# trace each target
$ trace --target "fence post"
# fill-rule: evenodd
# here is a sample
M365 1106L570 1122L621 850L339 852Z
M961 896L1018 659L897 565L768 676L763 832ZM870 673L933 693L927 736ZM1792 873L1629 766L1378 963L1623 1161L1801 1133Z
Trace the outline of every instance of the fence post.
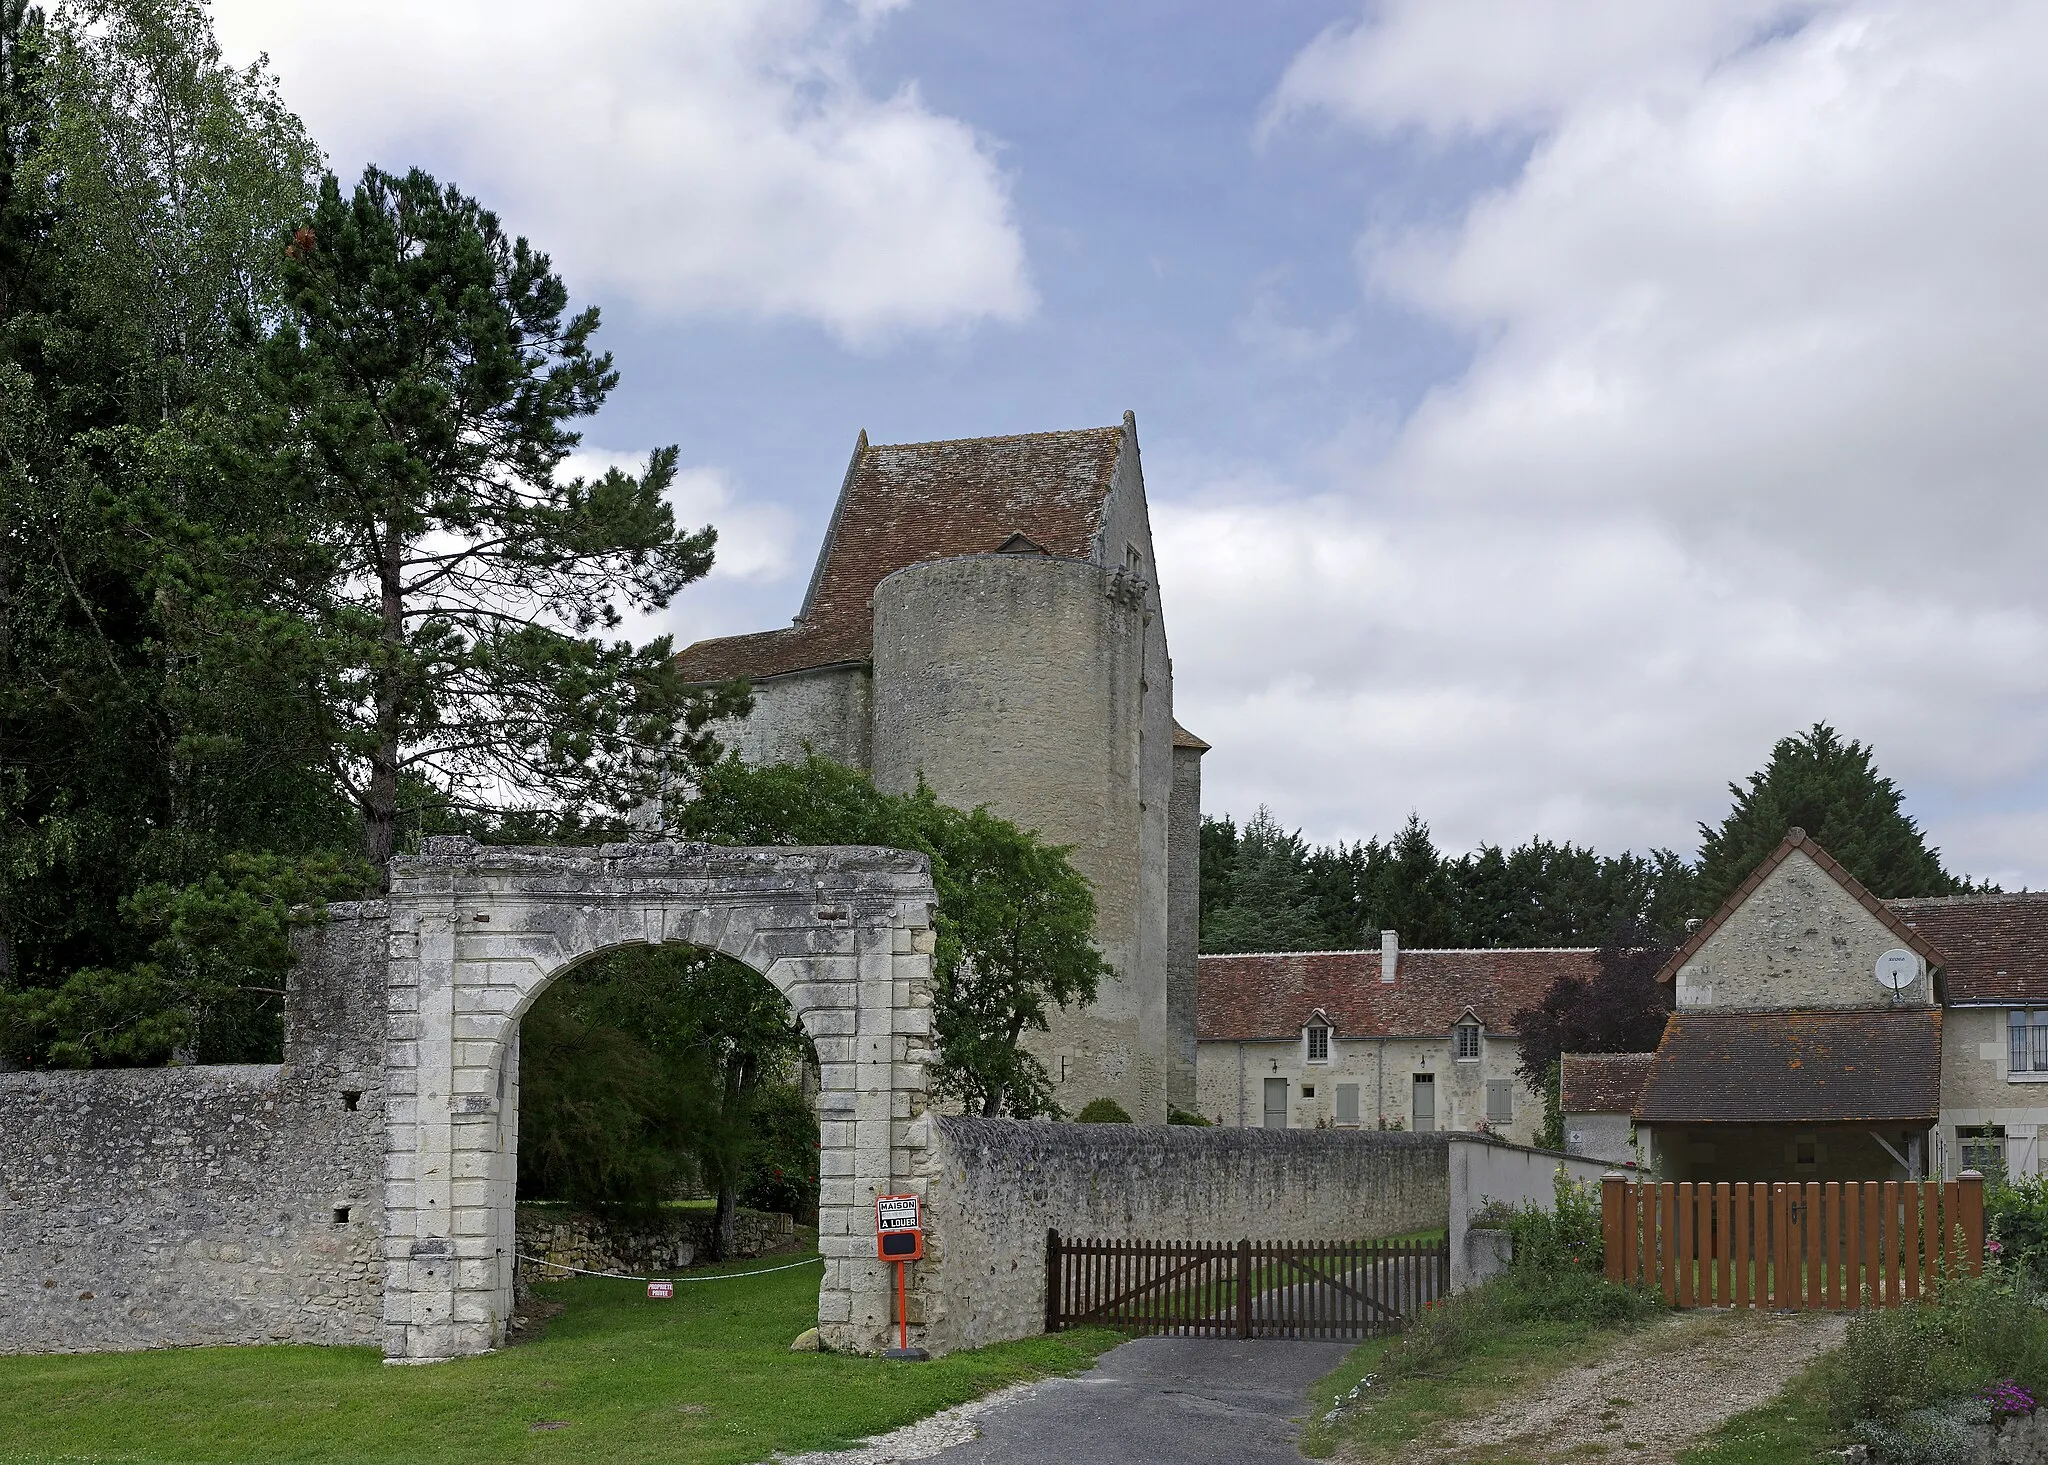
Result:
M1057 1230L1048 1228L1046 1239L1045 1332L1049 1334L1059 1331L1061 1323L1060 1306L1061 1238Z
M1237 1319L1237 1334L1240 1339L1248 1339L1252 1336L1251 1321L1252 1284L1251 1279L1251 1244L1248 1239L1241 1239L1238 1244L1236 1265Z
M1611 1171L1603 1174L1601 1184L1601 1217L1605 1276L1611 1282L1621 1282L1623 1278L1622 1206L1627 1181L1620 1173Z
M1984 1262L1986 1240L1984 1198L1984 1175L1973 1169L1967 1169L1958 1177L1960 1205L1959 1221L1963 1229L1969 1271L1973 1275L1981 1275Z

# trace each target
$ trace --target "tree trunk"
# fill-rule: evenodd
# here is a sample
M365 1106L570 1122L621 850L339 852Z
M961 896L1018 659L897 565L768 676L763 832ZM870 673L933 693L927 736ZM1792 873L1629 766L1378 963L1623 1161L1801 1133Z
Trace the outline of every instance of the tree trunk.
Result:
M400 693L404 639L401 544L395 527L386 526L379 560L382 661L376 676L376 743L371 755L371 773L364 801L364 854L388 887L388 864L395 850L397 817L401 719Z
M728 1179L721 1179L718 1189L714 1217L713 1240L714 1259L720 1261L730 1260L736 1249L736 1220L737 1198L736 1186Z

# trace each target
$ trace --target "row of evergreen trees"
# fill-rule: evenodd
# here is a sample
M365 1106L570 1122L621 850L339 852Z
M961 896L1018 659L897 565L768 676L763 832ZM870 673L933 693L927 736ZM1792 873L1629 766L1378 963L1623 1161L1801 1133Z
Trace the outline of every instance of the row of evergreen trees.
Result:
M1283 828L1263 805L1240 829L1230 817L1204 818L1201 839L1201 950L1209 952L1353 949L1374 944L1381 928L1399 931L1404 946L1427 947L1599 946L1624 928L1664 942L1678 939L1689 920L1710 914L1792 827L1804 827L1875 893L1884 898L1953 894L1983 887L1949 873L1915 821L1902 812L1902 791L1876 769L1871 748L1819 724L1777 743L1766 766L1740 785L1730 784L1733 806L1718 826L1700 825L1701 854L1692 862L1668 849L1608 856L1572 843L1533 838L1511 849L1491 844L1458 856L1439 851L1425 822L1414 815L1394 838L1315 847Z

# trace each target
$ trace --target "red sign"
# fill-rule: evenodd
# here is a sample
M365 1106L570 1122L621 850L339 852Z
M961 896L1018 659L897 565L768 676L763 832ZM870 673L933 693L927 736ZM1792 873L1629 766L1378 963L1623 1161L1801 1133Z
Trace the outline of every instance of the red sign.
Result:
M673 1299L673 1288L674 1284L670 1281L649 1281L647 1288L647 1294L650 1299Z

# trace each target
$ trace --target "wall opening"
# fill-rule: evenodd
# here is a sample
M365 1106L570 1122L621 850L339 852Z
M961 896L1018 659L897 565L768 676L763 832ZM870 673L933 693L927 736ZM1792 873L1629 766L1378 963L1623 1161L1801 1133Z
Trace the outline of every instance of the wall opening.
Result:
M817 1050L785 997L758 972L718 952L677 945L616 947L556 977L521 1018L517 1043L515 1159L518 1203L592 1215L600 1228L611 1223L654 1232L685 1230L704 1239L700 1254L719 1261L735 1253L735 1213L739 1207L788 1215L796 1225L816 1225L818 1186Z

